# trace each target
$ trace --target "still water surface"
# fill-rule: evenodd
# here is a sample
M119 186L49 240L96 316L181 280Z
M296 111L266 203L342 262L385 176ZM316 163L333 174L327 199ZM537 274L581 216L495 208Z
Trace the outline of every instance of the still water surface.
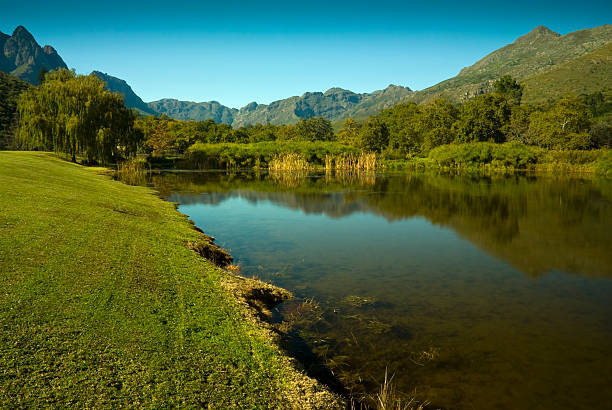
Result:
M299 318L293 340L306 342L295 354L312 354L329 367L337 379L356 395L375 392L388 368L399 390L442 408L478 409L503 408L612 408L612 181L602 180L513 177L490 178L425 175L384 175L350 176L275 174L182 173L153 176L153 184L206 232L216 237L217 243L230 251L246 276L254 276L291 290L299 299L280 308L286 318Z

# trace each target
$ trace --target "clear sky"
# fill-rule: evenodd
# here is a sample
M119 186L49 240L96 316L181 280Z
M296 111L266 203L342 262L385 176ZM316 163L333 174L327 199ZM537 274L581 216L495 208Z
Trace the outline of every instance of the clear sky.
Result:
M517 0L512 2L418 1L255 1L150 1L144 2L107 0L103 2L77 1L0 1L0 31L10 34L18 24L25 26L41 45L49 44L56 48L69 67L83 73L99 70L127 81L138 95L147 102L167 97L193 101L218 101L225 105L238 108L252 101L265 103L310 91L323 91L336 86L359 92L368 92L394 84L422 89L457 74L459 70L514 40L541 24L562 34L581 29L612 23L612 1L531 1Z

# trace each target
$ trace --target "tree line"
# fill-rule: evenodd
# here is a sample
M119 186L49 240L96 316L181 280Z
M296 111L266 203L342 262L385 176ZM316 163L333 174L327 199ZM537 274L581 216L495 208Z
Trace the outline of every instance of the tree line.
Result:
M62 69L42 74L40 86L24 90L18 100L19 125L17 139L25 148L52 150L69 154L74 161L78 155L90 162L110 163L138 152L155 156L182 155L195 144L217 144L224 143L247 144L267 142L335 142L364 151L382 153L386 158L396 159L425 156L434 148L453 143L487 142L500 143L512 141L548 149L572 149L583 150L609 146L612 142L612 127L609 114L612 110L612 94L601 92L578 97L568 96L543 106L521 105L522 86L508 75L494 83L493 92L478 96L457 106L440 97L426 104L405 103L394 106L366 119L347 118L336 133L331 122L321 117L303 118L296 123L287 125L257 124L236 128L211 121L180 121L164 116L139 116L136 112L125 107L122 95L104 90L104 82L93 75L76 75L74 71Z
M321 117L302 119L293 125L256 124L234 129L230 125L214 123L211 119L199 122L174 120L166 116L139 118L136 127L142 130L144 137L143 150L154 155L162 155L169 153L182 154L194 143L216 144L221 143L256 143L268 141L288 142L313 141L335 141L367 151L383 153L387 158L401 158L427 155L433 148L450 143L489 142L500 143L512 141L548 149L574 149L583 150L610 146L612 142L612 122L596 118L612 111L612 94L597 93L580 96L567 96L544 106L533 106L521 104L522 86L508 75L495 82L493 93L480 95L459 105L453 104L442 97L421 105L411 102L396 105L364 120L347 118L335 134L331 122Z

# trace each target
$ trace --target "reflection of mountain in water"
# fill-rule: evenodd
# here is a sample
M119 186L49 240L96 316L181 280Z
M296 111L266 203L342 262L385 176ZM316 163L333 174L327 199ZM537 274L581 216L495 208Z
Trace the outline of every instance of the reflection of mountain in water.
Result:
M154 178L154 184L166 195L172 193L170 200L185 204L202 203L216 205L229 198L240 197L253 203L267 201L286 208L300 210L307 214L324 214L335 219L360 212L379 215L391 221L420 216L425 217L432 223L451 228L464 238L529 275L538 275L553 269L592 276L612 276L612 250L610 244L610 233L612 229L612 184L608 181L517 177L497 179L423 175L383 176L362 181L355 179L348 184L339 179L321 176L306 178L288 188L265 176L212 174L177 174Z

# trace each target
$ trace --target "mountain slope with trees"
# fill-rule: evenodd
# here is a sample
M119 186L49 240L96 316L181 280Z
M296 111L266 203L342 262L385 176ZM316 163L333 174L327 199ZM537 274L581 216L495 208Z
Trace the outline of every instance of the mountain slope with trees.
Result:
M510 75L521 82L531 77L554 70L562 65L604 46L612 41L612 24L578 31L563 36L543 26L539 26L514 42L491 53L471 66L464 68L457 76L415 93L411 99L416 102L427 102L439 97L443 97L454 103L462 102L481 94L491 91L493 82L505 75ZM557 88L557 84L552 84L553 88Z
M127 83L126 81L99 71L93 71L92 74L104 81L106 89L112 92L117 92L124 95L125 105L130 108L135 108L144 113L154 115L158 113L151 109L139 96L135 94L131 87Z
M166 115L172 118L180 120L192 120L197 121L212 120L218 123L232 124L234 116L239 110L227 107L215 101L207 102L199 102L183 101L168 98L148 103L149 109L161 115Z
M523 97L524 102L533 104L542 103L559 98L567 94L573 94L578 95L595 93L599 91L612 89L612 41L590 53L586 54L545 73L531 77L523 82L525 89Z

